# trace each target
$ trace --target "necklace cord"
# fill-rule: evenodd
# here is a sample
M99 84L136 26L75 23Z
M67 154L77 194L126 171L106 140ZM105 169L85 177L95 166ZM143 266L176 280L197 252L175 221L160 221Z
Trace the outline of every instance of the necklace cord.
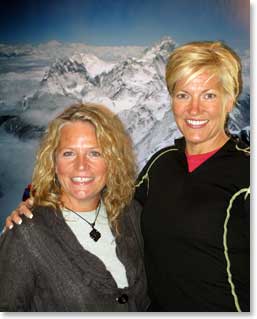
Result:
M94 229L95 229L94 227L100 211L101 205L101 200L100 203L97 208L96 212L96 216L94 222L92 223L87 220L79 214L66 206L62 206L67 210L68 210L76 215L82 219L86 222Z
M64 208L68 210L73 213L79 217L92 227L92 229L89 234L90 238L94 240L96 243L101 237L101 233L94 227L100 211L101 205L101 199L96 211L96 215L95 219L93 223L91 223L79 214L71 209L68 208L64 206Z

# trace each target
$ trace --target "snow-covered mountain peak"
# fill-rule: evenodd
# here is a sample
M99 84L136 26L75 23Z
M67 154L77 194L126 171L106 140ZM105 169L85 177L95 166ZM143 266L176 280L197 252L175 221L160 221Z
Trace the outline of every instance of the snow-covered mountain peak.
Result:
M162 109L168 100L166 88L164 81L164 70L167 58L176 45L171 38L165 38L146 51L142 58L132 57L116 63L107 62L93 54L78 52L72 55L68 58L62 58L53 63L43 80L39 95L48 93L68 96L83 101L97 100L112 101L107 105L117 112L145 104L146 99L149 107L156 111L156 104L158 104L158 114L155 115L156 118L161 118L166 110Z
M169 37L165 37L151 47L146 49L144 52L144 54L142 57L143 60L152 60L157 58L155 57L162 57L165 59L167 59L170 54L174 49L176 45L175 41L174 41Z
M39 96L45 93L52 94L58 94L66 96L71 96L74 98L80 99L84 95L83 91L87 92L95 83L94 78L90 74L83 63L73 59L74 58L62 58L53 63L49 70L45 74L43 79L41 82L41 87L38 93Z
M43 81L45 81L54 76L63 76L63 75L72 73L85 74L88 72L85 68L84 64L77 62L79 61L74 60L71 58L63 58L57 60L52 64L50 68L46 73L43 79Z
M112 63L104 61L96 56L96 55L91 54L75 53L70 59L70 61L74 62L78 62L79 64L83 64L90 75L92 77L94 77L104 72L109 72L115 65L115 63Z
M89 52L86 53L78 51L64 58L60 58L52 63L45 75L36 94L26 102L26 109L22 117L31 120L32 114L34 114L33 123L36 125L42 124L41 118L46 118L45 114L53 113L74 101L104 103L109 107L123 119L129 132L132 136L137 149L143 150L139 155L141 161L149 149L149 144L151 140L155 140L152 132L158 129L163 136L163 140L160 145L172 143L175 135L175 128L167 129L164 133L162 126L163 121L169 123L170 105L170 98L166 86L164 77L165 71L165 66L168 58L176 46L176 43L169 37L163 39L146 50L141 57L133 56L118 62L108 62ZM244 127L247 121L243 121L241 114L241 109L234 114L233 122L240 122L240 126ZM160 146L156 144L153 149ZM236 125L234 131L238 129ZM42 116L37 115L42 113Z

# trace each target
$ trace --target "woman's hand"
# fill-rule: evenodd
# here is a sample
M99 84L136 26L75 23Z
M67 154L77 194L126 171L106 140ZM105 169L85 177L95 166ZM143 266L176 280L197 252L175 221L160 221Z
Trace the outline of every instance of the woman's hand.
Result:
M21 220L20 215L24 215L29 218L33 218L33 214L32 214L31 210L33 203L34 202L30 199L28 199L24 202L21 202L15 210L13 210L11 214L6 218L5 225L5 226L3 230L4 233L6 229L12 229L14 225L13 223L17 224L21 224L22 222L22 218Z

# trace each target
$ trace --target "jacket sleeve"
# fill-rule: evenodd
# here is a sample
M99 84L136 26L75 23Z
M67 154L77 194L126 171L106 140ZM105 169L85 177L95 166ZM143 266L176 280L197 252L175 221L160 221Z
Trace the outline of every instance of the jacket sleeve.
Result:
M13 230L5 232L0 238L0 311L4 312L8 311L12 312L23 311L29 311L34 289L34 281L35 283L31 261L31 257L26 243L28 239L28 236L24 236L24 224L19 226L15 226Z

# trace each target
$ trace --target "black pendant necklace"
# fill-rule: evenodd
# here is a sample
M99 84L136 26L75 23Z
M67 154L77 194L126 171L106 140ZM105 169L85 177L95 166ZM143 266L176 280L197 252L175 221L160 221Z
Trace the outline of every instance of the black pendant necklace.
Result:
M100 239L101 235L101 233L96 229L95 228L95 224L99 214L101 206L101 200L96 212L96 216L94 222L92 223L88 221L83 217L82 216L71 209L67 207L64 206L64 208L65 208L73 213L82 219L89 224L92 228L92 229L89 234L89 235L94 241L98 241Z

